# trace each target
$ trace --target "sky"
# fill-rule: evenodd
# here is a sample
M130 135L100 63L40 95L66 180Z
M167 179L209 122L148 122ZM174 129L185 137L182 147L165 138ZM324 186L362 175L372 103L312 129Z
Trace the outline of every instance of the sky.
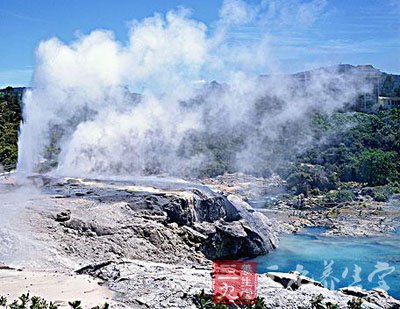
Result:
M275 58L285 73L292 73L323 66L341 63L360 64L371 64L383 71L391 73L400 73L400 0L259 0L247 0L249 5L267 4L269 8L274 8L257 20L257 25L250 24L233 27L229 35L231 40L244 44L260 38L264 32L268 32L269 44ZM35 50L41 41L56 37L68 44L83 34L87 34L96 29L104 29L111 30L119 41L124 42L128 39L129 28L132 20L140 20L157 12L163 14L172 9L183 7L191 10L191 17L206 24L208 30L211 34L218 21L222 0L105 0L0 0L0 87L10 86L29 86L35 65ZM269 72L257 72L263 74Z

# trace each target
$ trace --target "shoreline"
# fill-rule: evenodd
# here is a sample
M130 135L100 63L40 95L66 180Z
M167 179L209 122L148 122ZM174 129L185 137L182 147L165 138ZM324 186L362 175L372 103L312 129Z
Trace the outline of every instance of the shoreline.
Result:
M372 188L355 189L354 198L348 201L327 202L325 197L329 194L305 197L301 194L289 197L284 188L286 183L277 175L268 178L256 177L238 173L232 174L226 174L212 178L203 179L202 183L210 186L223 194L234 194L239 196L256 210L277 221L282 228L281 232L294 233L305 227L321 226L329 229L328 234L332 236L343 236L366 237L390 234L400 228L400 195L390 201L376 201L369 195Z
M47 260L42 260L40 255L36 256L36 260L27 256L28 263L21 273L32 271L56 271L61 274L88 275L99 280L113 292L113 308L194 308L193 297L203 289L211 292L211 261L201 253L201 245L208 230L212 232L212 225L204 223L201 228L196 222L179 224L168 222L168 216L157 210L158 205L170 205L171 201L187 201L192 201L193 196L187 188L182 191L168 189L167 193L163 189L136 185L122 186L119 182L90 181L71 178L67 180L42 180L42 186L32 191L32 195L24 195L24 200L19 199L22 191L3 195L9 199L10 207L18 203L22 211L17 215L29 224L31 236L39 244L46 244L46 251L42 251ZM269 309L278 306L291 309L294 301L307 307L313 295L320 293L325 295L326 301L330 300L344 305L356 296L336 291L331 291L309 283L293 291L263 274L259 274L259 295L265 297ZM233 240L247 230L241 230L242 222L221 226L226 236L235 235ZM245 208L239 208L244 215L256 218L258 211L236 197L234 201L231 196L230 201ZM364 297L371 297L371 293L388 308L390 303L397 303L394 299L382 292L370 292ZM214 213L218 204L208 196L196 191L195 195L206 201L213 201L209 214ZM186 221L191 212L184 211L185 208L174 208ZM276 224L267 219L266 223L276 228ZM279 274L285 276L291 274ZM27 292L21 289L21 293Z

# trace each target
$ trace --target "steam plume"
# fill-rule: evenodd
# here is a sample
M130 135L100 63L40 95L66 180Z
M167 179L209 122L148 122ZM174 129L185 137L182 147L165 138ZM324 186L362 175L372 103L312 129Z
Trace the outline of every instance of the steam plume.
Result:
M21 129L19 145L20 153L18 167L19 173L28 174L42 170L45 162L53 167L52 172L72 176L105 176L166 173L179 176L197 175L218 156L205 141L233 141L227 150L224 170L240 170L253 172L269 158L275 158L276 167L283 155L281 150L272 146L274 141L295 132L304 132L288 144L286 151L298 151L308 143L306 117L311 111L318 110L329 112L341 107L367 88L356 76L338 74L336 70L323 70L309 75L303 80L279 74L279 65L273 54L268 27L274 21L287 27L286 19L296 20L304 26L309 26L324 6L325 1L311 1L306 5L297 6L297 10L283 10L281 1L265 2L251 6L239 0L225 1L220 11L220 18L213 29L208 29L204 23L191 19L189 10L181 9L132 22L127 43L117 41L110 31L97 30L67 45L55 38L40 43L37 52L37 60L32 89L25 94L24 122ZM257 29L257 40L236 41L237 29L247 25ZM266 72L273 73L263 78L258 75ZM208 83L217 78L222 84ZM141 92L137 96L131 92Z

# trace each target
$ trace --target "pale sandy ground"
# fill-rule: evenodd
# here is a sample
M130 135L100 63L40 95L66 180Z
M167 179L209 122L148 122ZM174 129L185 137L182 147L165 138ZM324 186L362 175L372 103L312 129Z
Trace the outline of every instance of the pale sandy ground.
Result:
M21 294L29 292L30 296L39 296L47 300L55 303L61 307L68 307L68 301L81 300L84 307L89 308L104 304L106 302L110 303L113 295L111 291L105 287L99 285L98 281L85 275L70 275L58 273L42 272L35 272L11 270L0 270L0 295L6 296L8 300L13 300L18 298Z
M0 175L0 296L6 296L9 302L28 292L31 296L38 296L56 303L62 308L69 308L68 301L80 300L84 308L91 308L106 302L116 307L112 300L113 294L107 287L99 285L98 281L86 275L75 275L72 270L80 266L72 261L64 259L49 248L45 242L36 240L30 230L30 218L35 211L40 211L38 205L42 207L57 207L47 196L38 194L36 190L26 189L15 186L16 181L12 174L5 177ZM22 269L21 271L9 269L1 269L2 265Z

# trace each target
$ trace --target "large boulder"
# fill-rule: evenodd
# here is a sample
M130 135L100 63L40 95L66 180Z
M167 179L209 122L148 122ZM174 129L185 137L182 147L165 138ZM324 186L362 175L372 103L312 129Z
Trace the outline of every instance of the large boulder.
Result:
M349 287L342 288L338 290L343 294L347 295L352 296L366 300L370 303L375 304L380 308L387 308L400 309L400 301L392 297L385 291L381 289L364 290L364 289L357 287L353 287L351 286Z
M224 206L226 213L226 217L215 222L214 224L215 228L208 233L208 239L202 245L202 250L206 257L210 259L234 259L248 257L253 257L266 254L277 247L278 241L276 224L260 213L256 211L248 204L235 195L230 195L226 198Z
M194 189L193 191L181 192L179 194L175 195L168 194L169 200L161 205L162 210L166 212L169 222L175 222L179 225L185 225L189 226L196 222L214 222L226 216L225 201L223 197L219 195Z
M296 290L305 284L309 284L320 287L324 286L319 282L305 276L302 276L299 272L296 271L288 273L276 272L270 272L265 275L275 282L279 283L282 287L293 290Z
M256 212L251 206L236 195L228 195L227 197L203 188L163 194L148 196L145 201L153 206L150 207L158 209L166 213L168 223L175 223L182 227L190 227L205 236L195 238L201 242L200 248L206 257L213 260L218 259L234 259L248 257L253 257L266 254L277 247L278 240L277 235L277 225L260 212Z
M205 186L174 183L158 187L141 184L83 181L65 182L61 186L56 183L51 189L59 195L67 195L73 198L80 207L69 207L68 199L58 202L66 206L51 217L64 229L57 234L68 251L81 256L87 255L88 248L97 248L96 257L117 258L121 257L138 258L147 257L152 260L172 261L186 257L190 260L202 258L215 259L236 259L266 254L278 246L277 225L262 214L254 210L251 206L235 195L226 196ZM69 244L74 237L82 239L74 244ZM77 196L76 192L89 192L93 193Z

